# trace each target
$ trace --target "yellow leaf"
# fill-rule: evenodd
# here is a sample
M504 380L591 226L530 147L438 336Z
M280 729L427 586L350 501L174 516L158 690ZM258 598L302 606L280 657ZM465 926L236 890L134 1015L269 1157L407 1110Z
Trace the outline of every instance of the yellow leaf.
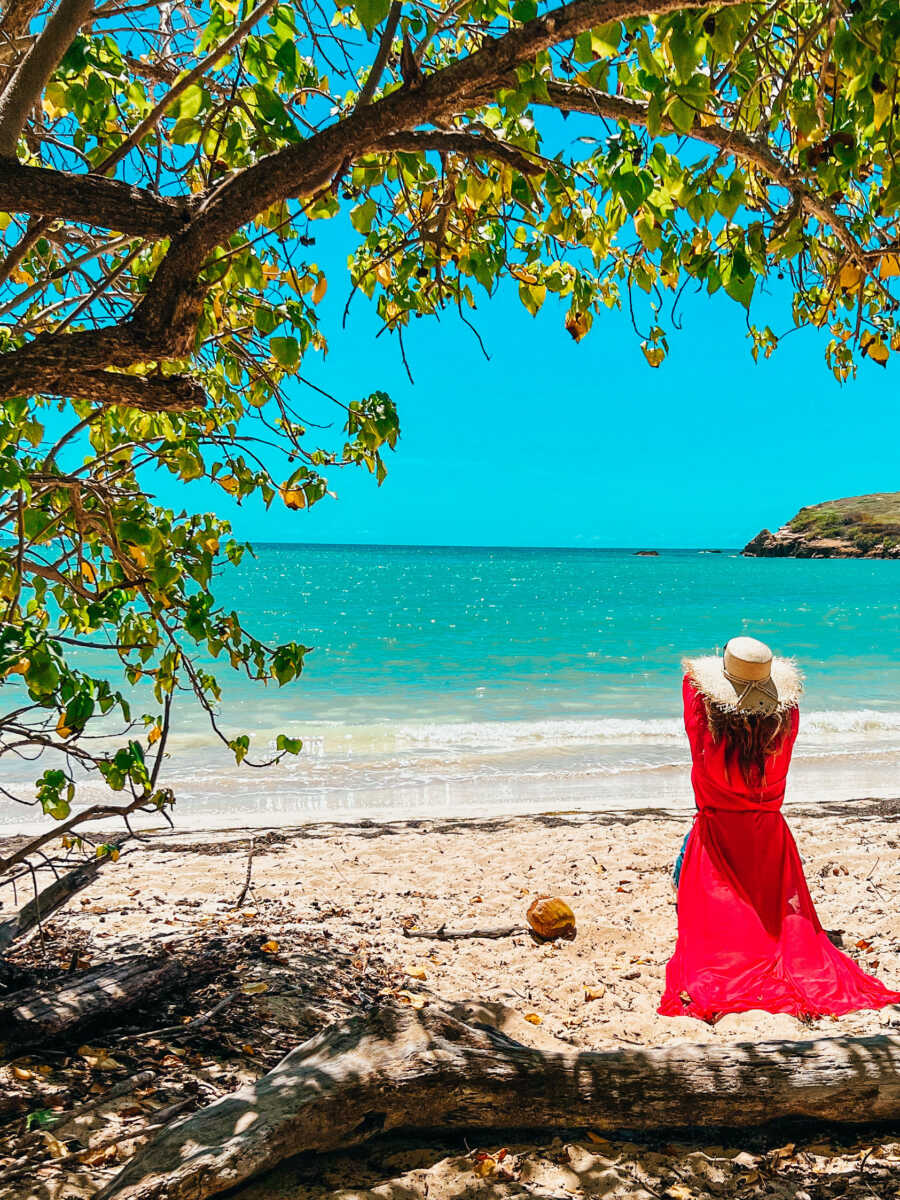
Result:
M58 1159L65 1157L67 1153L65 1146L51 1133L46 1130L40 1130L44 1138L47 1150L51 1158Z
M111 1070L123 1068L123 1064L111 1057L105 1048L96 1048L89 1045L84 1045L78 1049L78 1054L83 1057L91 1068L97 1070Z
M565 327L576 342L580 342L587 333L590 328L591 322L591 316L587 313L576 311L569 311L566 316L565 321Z
M880 338L870 334L866 334L861 338L860 343L862 352L881 366L886 366L890 353L889 349Z
M641 343L641 348L649 365L654 368L658 368L665 359L665 350L662 346L649 343L645 341Z
M33 1072L24 1068L14 1066L12 1069L12 1073L14 1077L20 1080L29 1080L33 1078Z
M148 732L148 744L152 745L159 741L162 735L162 728L155 724Z
M525 1014L525 1020L534 1025L538 1025L542 1024L542 1017L536 1013Z
M406 974L411 978L421 981L426 980L427 974L424 968L414 965L408 965L406 968Z
M252 1056L255 1052L253 1047L248 1044L243 1044L241 1048L244 1053Z
M264 981L246 983L242 985L241 990L243 994L250 995L260 994L268 990L269 984Z
M269 940L262 945L261 949L264 953L271 954L279 953L278 952L280 948L278 942L274 940Z
M683 1184L673 1184L665 1190L663 1194L671 1200L691 1200L694 1194L691 1189Z
M92 583L96 581L96 572L92 565L88 562L83 560L81 564L81 572L84 578Z
M390 263L386 261L380 263L375 269L374 273L377 281L384 287L389 286L393 279Z
M320 272L316 284L312 294L312 300L314 304L318 304L325 296L327 289L327 280L325 274Z
M228 476L220 477L217 481L223 488L225 490L231 494L235 494L239 489L239 482L235 476L231 475Z
M857 287L864 277L862 270L854 263L847 263L841 270L839 276L839 283L842 289L847 290L852 290Z
M74 731L65 724L65 713L61 713L59 717L56 727L57 734L64 740L68 739Z
M135 545L129 544L127 547L129 555L139 568L144 569L147 565L147 558L146 554L142 548Z
M879 274L881 278L888 278L900 275L900 255L892 253L888 254L882 256L879 263Z
M284 485L279 489L282 500L286 507L293 510L301 510L307 507L307 501L305 493L302 488L291 489Z
M427 1002L424 996L406 991L401 991L397 993L397 999L417 1010L424 1008Z
M210 554L215 555L219 553L220 545L218 537L212 536L201 540L201 544Z
M486 1177L491 1174L496 1170L497 1164L496 1159L486 1154L485 1156L477 1161L474 1167L475 1174L482 1178Z

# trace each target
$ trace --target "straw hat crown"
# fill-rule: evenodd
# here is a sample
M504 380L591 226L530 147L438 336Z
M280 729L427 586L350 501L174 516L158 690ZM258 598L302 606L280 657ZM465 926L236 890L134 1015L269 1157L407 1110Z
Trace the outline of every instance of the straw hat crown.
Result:
M793 659L776 657L765 643L751 637L739 636L729 640L721 656L707 656L683 661L685 669L696 688L706 699L725 711L746 714L770 715L797 706L802 689L802 675Z

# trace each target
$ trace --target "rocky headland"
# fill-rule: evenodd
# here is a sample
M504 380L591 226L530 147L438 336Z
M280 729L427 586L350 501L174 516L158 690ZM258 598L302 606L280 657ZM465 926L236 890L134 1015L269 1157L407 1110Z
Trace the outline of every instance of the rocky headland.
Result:
M744 556L819 558L900 558L900 492L843 498L801 508L793 518L775 532L764 529L743 548Z

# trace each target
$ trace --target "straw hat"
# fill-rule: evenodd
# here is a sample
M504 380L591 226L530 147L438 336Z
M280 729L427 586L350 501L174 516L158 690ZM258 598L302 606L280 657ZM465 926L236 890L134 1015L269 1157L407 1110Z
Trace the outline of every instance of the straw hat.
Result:
M767 645L753 638L741 636L730 639L725 646L722 657L710 656L684 660L684 668L699 692L717 706L728 712L767 715L797 706L802 689L802 676L794 660L775 657Z

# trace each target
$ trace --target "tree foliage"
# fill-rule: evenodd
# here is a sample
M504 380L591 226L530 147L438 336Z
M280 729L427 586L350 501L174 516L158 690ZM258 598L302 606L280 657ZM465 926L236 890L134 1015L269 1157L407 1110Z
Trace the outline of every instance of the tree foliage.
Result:
M357 463L384 479L383 451L397 442L397 412L383 391L347 405L343 445L316 446L295 409L306 362L327 346L318 315L328 283L314 256L318 223L348 217L351 293L371 300L385 329L401 338L410 321L451 310L470 323L478 302L511 285L531 314L552 303L574 339L583 339L606 309L627 307L649 366L663 363L685 289L723 293L746 311L751 354L769 356L789 328L819 328L830 369L844 381L864 357L883 366L900 345L895 319L899 259L900 168L896 159L899 10L894 0L779 0L689 7L671 0L575 0L552 7L536 0L299 0L209 0L151 5L141 0L6 0L0 22L0 191L6 248L0 267L0 463L4 541L0 554L0 666L10 700L0 723L2 753L47 752L33 802L69 829L82 775L97 772L115 794L109 811L164 808L172 801L161 772L175 694L189 692L215 722L220 686L205 660L281 685L301 673L303 645L267 646L213 599L215 573L245 552L217 517L165 510L152 497L160 471L187 484L210 479L231 497L305 509L328 493L326 470ZM116 716L124 732L116 745L89 742L86 730ZM137 685L149 686L149 710L131 711ZM240 763L250 741L221 735ZM296 752L300 743L282 735L272 753Z

